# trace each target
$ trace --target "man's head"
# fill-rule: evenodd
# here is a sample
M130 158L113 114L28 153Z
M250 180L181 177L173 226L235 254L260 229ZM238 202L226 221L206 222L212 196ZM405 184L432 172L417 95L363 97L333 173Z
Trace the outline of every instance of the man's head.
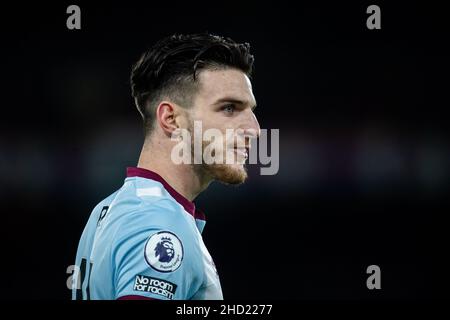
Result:
M231 147L237 159L233 164L216 163L210 164L203 163L193 166L199 174L224 182L234 184L243 182L247 176L244 166L250 144L249 138L259 135L259 125L253 112L256 103L252 91L250 80L253 64L253 56L249 53L249 44L238 44L232 40L208 34L195 34L191 35L176 35L163 39L142 55L138 62L133 67L131 77L131 86L136 105L144 121L146 139L169 140L178 129L188 130L194 137L194 121L201 121L203 131L213 128L225 134L228 128L236 131L231 139L226 139L220 149L216 146L213 153L222 152ZM211 143L207 141L202 143L205 148Z

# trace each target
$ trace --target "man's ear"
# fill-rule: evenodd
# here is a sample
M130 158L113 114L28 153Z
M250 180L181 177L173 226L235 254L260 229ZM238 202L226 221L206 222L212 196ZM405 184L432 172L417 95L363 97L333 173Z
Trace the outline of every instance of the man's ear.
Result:
M166 101L162 101L158 106L156 112L157 122L166 135L171 136L174 131L179 127L176 121L176 106L172 102Z

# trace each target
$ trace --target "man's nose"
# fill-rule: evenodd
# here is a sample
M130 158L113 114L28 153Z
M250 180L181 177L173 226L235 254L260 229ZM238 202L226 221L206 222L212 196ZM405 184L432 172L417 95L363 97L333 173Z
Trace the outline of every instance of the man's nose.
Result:
M247 122L244 128L244 135L249 138L258 138L260 135L260 131L261 131L259 123L253 111L250 111L249 115L247 119Z

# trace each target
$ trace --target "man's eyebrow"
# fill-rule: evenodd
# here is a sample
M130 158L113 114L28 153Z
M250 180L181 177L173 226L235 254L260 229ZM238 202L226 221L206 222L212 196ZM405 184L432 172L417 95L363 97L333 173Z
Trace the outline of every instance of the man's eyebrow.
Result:
M244 101L239 99L228 97L224 98L222 98L216 101L214 104L218 105L216 104L226 103L224 102L229 103L240 104L242 105L247 104L247 101ZM253 110L255 109L257 105L256 104L251 107L252 111Z

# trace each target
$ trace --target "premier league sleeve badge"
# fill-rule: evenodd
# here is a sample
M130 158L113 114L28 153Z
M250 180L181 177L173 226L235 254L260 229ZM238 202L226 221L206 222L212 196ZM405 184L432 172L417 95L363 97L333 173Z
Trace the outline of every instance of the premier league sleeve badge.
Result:
M183 246L179 238L174 233L167 231L160 231L149 238L145 246L145 258L147 263L154 269L159 272L172 272L178 269L182 262L183 258Z

